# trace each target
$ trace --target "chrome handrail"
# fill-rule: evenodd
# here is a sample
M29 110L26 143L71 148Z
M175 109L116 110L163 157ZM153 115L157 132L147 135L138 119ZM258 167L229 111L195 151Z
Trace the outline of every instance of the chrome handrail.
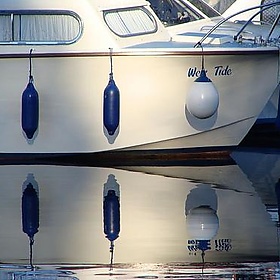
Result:
M262 12L269 9L273 7L273 6L280 5L280 2L273 2L275 3L270 3L268 4L269 6L262 8L250 17L242 27L239 31L234 37L234 40L237 40L240 35L248 25L249 24L251 23L254 17L255 17ZM268 39L272 33L274 29L276 26L278 20L277 20L275 25L273 24L271 29L270 30L269 35L267 39L268 42ZM275 4L273 5L271 7L271 4ZM278 14L277 19L279 16Z
M201 38L199 42L198 42L193 46L196 47L201 46L201 45L207 37L213 33L217 28L230 19L240 14L256 9L261 9L256 13L248 20L246 22L238 33L234 37L235 40L238 36L246 27L252 20L252 19L260 13L267 9L269 9L275 6L280 5L280 1L277 1L277 2L260 5L248 8L241 11L239 11L225 18L220 21L215 25ZM271 30L270 31L270 36L271 34L276 25L273 24L273 29Z

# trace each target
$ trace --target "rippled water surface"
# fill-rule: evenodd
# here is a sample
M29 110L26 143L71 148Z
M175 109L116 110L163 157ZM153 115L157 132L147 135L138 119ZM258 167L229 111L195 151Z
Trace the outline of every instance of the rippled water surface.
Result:
M280 185L278 181L280 177L280 156L279 152L244 150L232 152L230 159L222 164L218 162L210 165L134 166L124 166L116 168L108 168L73 166L37 165L0 165L1 188L0 205L0 279L130 279L134 278L163 279L280 279L279 268L279 211Z

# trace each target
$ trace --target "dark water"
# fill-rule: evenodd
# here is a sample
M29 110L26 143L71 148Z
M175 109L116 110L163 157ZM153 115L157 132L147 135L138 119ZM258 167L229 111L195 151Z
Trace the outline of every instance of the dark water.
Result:
M186 166L132 166L112 168L85 167L45 165L0 165L0 279L130 279L134 278L163 279L280 279L279 260L279 246L280 238L277 194L280 198L280 185L277 184L280 177L280 153L273 151L242 150L231 153L231 160L226 165L219 162L210 165ZM106 237L104 231L104 216L105 222Z

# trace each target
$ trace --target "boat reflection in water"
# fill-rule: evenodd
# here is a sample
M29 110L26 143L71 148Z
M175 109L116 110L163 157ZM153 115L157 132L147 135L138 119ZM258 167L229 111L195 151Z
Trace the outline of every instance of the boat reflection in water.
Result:
M120 192L119 185L116 180L114 175L110 174L107 181L104 185L104 189L103 193L104 197L103 204L103 214L104 232L107 238L110 242L110 254L111 252L110 269L114 268L113 267L114 242L119 236L120 230L120 204L119 200L120 196Z
M22 205L22 229L24 233L28 235L29 239L29 248L30 252L29 257L30 268L34 271L33 260L33 254L34 236L39 230L39 190L37 182L34 178L33 174L28 174L26 180L23 184Z
M210 242L217 234L219 227L219 220L217 214L217 197L214 189L211 188L211 185L203 184L199 184L196 189L192 189L188 195L185 206L185 210L187 226L187 230L188 234L192 239L188 240L188 245L187 247L190 252L200 250L201 252L202 261L204 264L205 258L205 251L210 250L211 246Z
M32 173L29 173L26 178L22 185L21 213L22 223L22 232L28 236L29 240L29 264L7 264L1 266L0 277L1 280L9 279L18 280L32 279L47 280L45 279L52 280L58 279L65 280L77 280L77 278L73 276L69 276L73 274L71 271L48 270L33 266L33 254L34 240L35 234L37 234L39 230L39 186Z
M241 153L233 155L234 161L216 166L134 166L114 168L80 167L71 166L11 165L0 167L1 188L0 193L1 228L0 233L0 279L78 279L82 280L115 277L119 279L150 277L162 278L193 277L201 277L201 273L207 274L208 280L218 274L220 279L227 279L231 276L241 280L244 275L265 275L270 277L279 276L278 264L279 256L277 226L278 218L278 207L275 186L279 179L280 157L272 158L265 154L252 154L256 163L253 167L261 169L258 177L249 168ZM26 217L19 209L26 210L22 202L29 185L32 204L28 230L23 222ZM36 232L36 241L31 262L26 233L32 239ZM108 239L113 254L113 245L117 238L117 246L110 263L108 255ZM267 165L272 175L264 172ZM40 209L40 232L38 215ZM265 158L265 165L260 166ZM21 224L25 233L22 234Z

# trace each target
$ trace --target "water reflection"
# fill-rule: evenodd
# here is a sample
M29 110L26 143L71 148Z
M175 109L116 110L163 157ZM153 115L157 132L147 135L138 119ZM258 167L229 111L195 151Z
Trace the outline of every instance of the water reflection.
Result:
M202 274L208 277L219 274L219 279L226 279L230 276L240 280L244 274L252 275L262 267L262 274L277 275L279 256L279 192L280 156L273 154L265 154L240 151L232 154L234 161L230 164L215 166L134 166L114 168L82 167L68 166L16 165L0 166L1 187L0 192L0 221L1 225L0 238L0 279L84 279L116 277L125 279L132 278L168 278L189 277L201 279ZM117 240L117 246L114 251L114 244ZM108 240L110 256L108 256ZM25 241L28 235L29 243Z
M103 214L104 232L107 238L110 242L110 251L111 255L110 266L110 270L114 269L113 268L114 241L119 237L120 229L120 204L119 200L120 196L120 190L119 185L116 180L114 175L110 174L107 181L104 185L104 189L103 193L104 197L103 202Z
M217 235L219 227L219 219L217 215L217 196L215 190L211 188L211 185L203 184L199 184L196 188L191 190L187 197L185 205L185 209L187 232L191 239L188 240L188 245L187 247L190 252L195 252L199 249L201 252L202 262L205 263L205 251L211 250L211 240Z
M72 271L63 271L51 269L44 269L37 267L33 265L33 252L34 240L35 234L37 234L39 230L39 186L32 173L29 173L26 178L22 185L21 212L22 232L28 236L29 242L29 264L11 264L1 265L0 276L0 280L28 280L32 279L45 280L54 280L58 279L65 280L78 280L78 278L74 277Z
M22 205L22 229L25 234L29 237L29 261L31 270L34 270L33 261L33 254L34 236L39 230L39 191L38 184L34 178L33 174L27 174L27 178L23 184Z

